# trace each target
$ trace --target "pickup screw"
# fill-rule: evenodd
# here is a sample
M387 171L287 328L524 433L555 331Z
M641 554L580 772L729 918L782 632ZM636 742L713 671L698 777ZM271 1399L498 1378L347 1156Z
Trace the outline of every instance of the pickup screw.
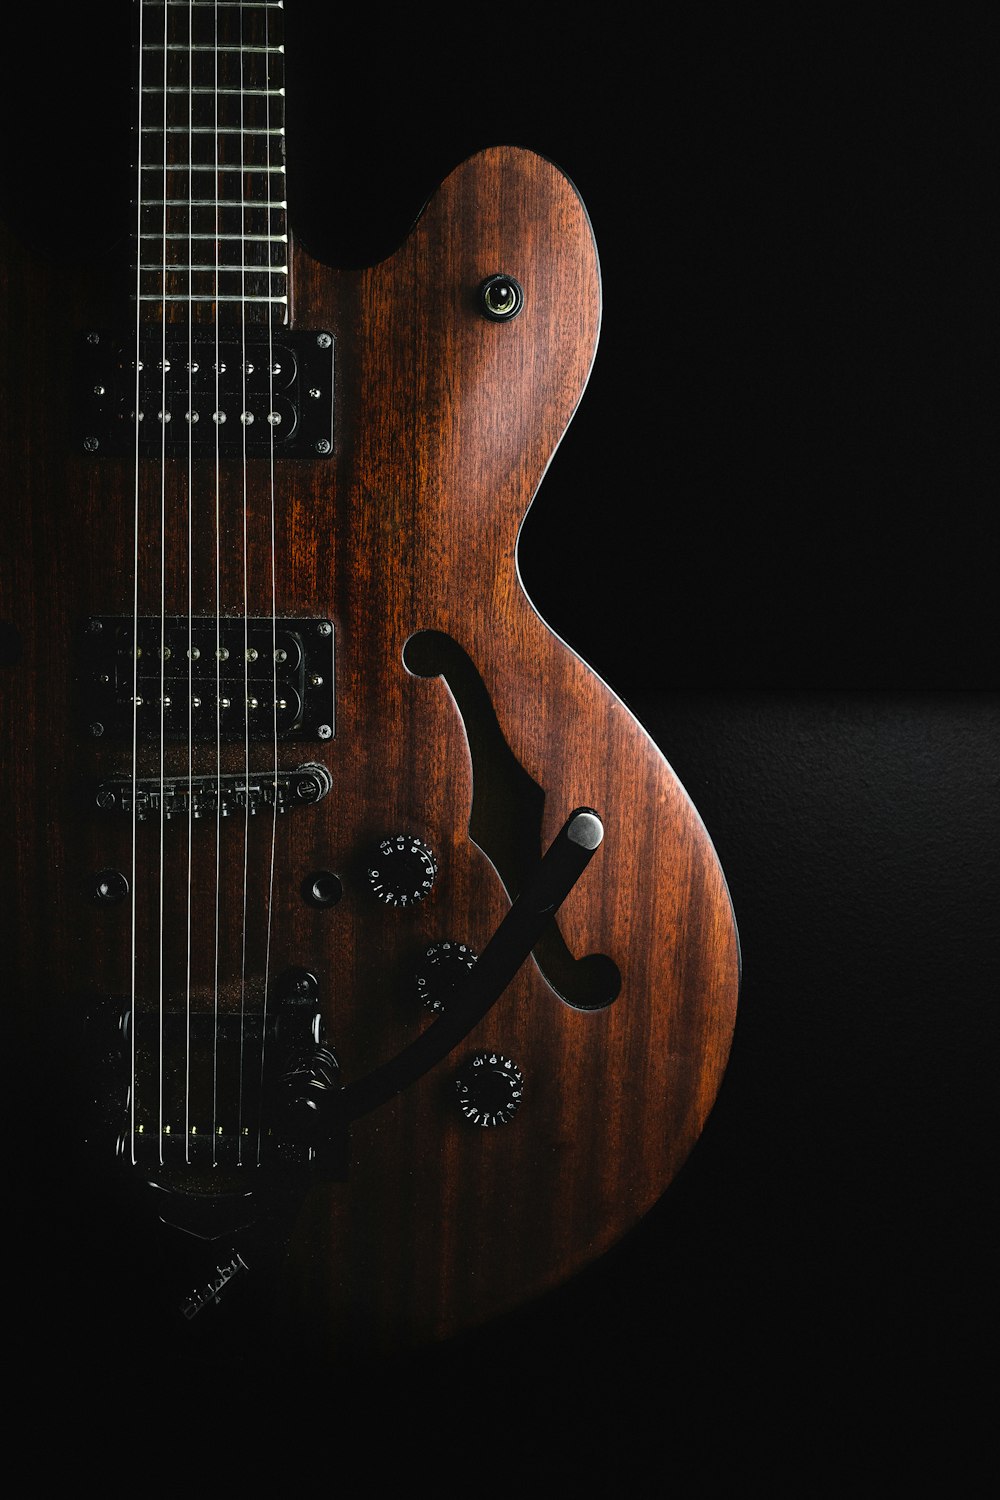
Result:
M90 724L90 731L93 737L99 737L103 735L104 731L104 727L102 723L95 721Z
M321 395L321 390L317 387L313 387L308 390L309 397L313 399L319 399Z
M316 452L322 454L328 454L331 450L331 444L329 440L325 439L321 439L315 442L314 447Z
M320 724L317 731L319 738L323 740L326 740L332 737L332 727L327 724Z
M100 337L97 332L91 332L86 335L86 341L90 344L95 345L99 343Z
M323 677L317 673L312 673L309 677L309 685L313 687L318 687L323 685Z
M100 633L103 629L103 622L98 619L91 619L88 624L88 631L95 634Z
M329 348L332 344L332 336L328 333L321 333L317 335L317 345L321 348Z
M102 385L96 385L93 389L93 394L97 396L102 396L106 394L106 388Z
M112 808L116 805L116 795L114 791L108 788L100 790L97 794L96 799L97 806L104 810Z
M93 436L86 436L83 444L85 451L90 452L98 451L99 446L99 441L97 437Z

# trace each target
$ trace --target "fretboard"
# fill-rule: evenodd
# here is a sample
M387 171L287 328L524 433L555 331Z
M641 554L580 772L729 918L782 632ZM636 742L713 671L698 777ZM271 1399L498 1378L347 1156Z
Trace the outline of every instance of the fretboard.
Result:
M277 0L141 0L137 118L138 131L136 292L143 320L284 323L288 317L288 248L284 151L284 57L281 3Z

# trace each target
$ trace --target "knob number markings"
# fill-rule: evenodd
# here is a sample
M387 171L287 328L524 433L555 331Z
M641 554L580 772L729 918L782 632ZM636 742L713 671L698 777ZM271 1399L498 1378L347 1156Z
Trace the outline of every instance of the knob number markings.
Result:
M460 1111L471 1124L485 1128L509 1123L522 1102L524 1081L522 1073L513 1060L496 1052L481 1051L474 1054L459 1072L455 1080L457 1100Z

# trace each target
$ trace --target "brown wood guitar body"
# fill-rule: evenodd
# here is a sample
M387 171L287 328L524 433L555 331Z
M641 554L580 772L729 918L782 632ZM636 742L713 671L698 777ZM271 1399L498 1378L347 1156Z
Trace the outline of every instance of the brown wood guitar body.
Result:
M215 822L140 825L134 867L129 821L104 818L93 804L98 782L131 771L132 745L91 736L76 699L75 647L90 616L133 615L136 494L140 516L139 613L216 616L216 585L226 621L272 610L271 473L266 459L226 464L217 495L210 461L133 464L83 452L67 416L74 403L71 345L88 328L128 327L127 294L5 246L6 392L3 619L12 629L4 699L4 806L15 999L29 1009L38 996L65 1031L97 996L129 996L134 955L137 1012L191 994L193 1007L257 1005L268 977L299 966L317 975L328 1038L348 1084L394 1056L431 1021L413 979L426 946L449 939L482 950L511 904L500 873L509 844L546 849L574 807L596 809L606 838L555 919L569 955L606 954L622 975L614 1002L589 1010L560 998L531 960L457 1053L390 1102L353 1123L344 1180L314 1184L292 1225L274 1317L323 1353L393 1350L466 1330L555 1285L615 1243L661 1196L696 1141L721 1083L734 1023L740 959L727 887L705 827L661 753L615 694L546 627L519 584L518 528L588 380L600 323L599 270L591 228L574 187L545 159L501 147L472 158L448 177L397 254L370 270L337 272L293 251L293 327L331 330L335 340L335 448L328 460L278 459L274 469L273 589L279 616L334 622L336 734L323 744L278 744L280 767L320 760L333 781L323 802L276 820L230 818L217 847ZM477 1129L457 1109L451 1080L463 1057L490 1048L514 1060L525 1078L523 1103L508 1125ZM429 897L402 910L378 902L366 874L380 840L400 831L423 839L439 869ZM404 660L408 640L427 631L463 664L474 691ZM477 289L496 272L518 278L525 306L509 323L483 317ZM303 882L316 870L336 873L344 895L327 909L303 900ZM136 900L105 905L93 898L98 871L125 871ZM543 795L535 829L515 790L530 779ZM188 747L169 743L162 759L171 774L186 772ZM489 831L482 849L469 835L474 796ZM160 745L141 747L140 773L158 774ZM215 768L215 744L194 747L195 770ZM583 588L601 592L599 540ZM222 747L227 772L244 768L240 744ZM254 748L255 768L268 769L268 745Z

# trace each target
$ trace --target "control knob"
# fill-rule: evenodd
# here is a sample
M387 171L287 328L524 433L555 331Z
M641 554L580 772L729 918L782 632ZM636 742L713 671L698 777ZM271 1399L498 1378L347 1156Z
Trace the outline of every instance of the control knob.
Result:
M443 1012L468 971L474 968L478 954L466 944L449 939L427 946L416 974L416 986L419 997L429 1010L435 1013Z
M520 1105L523 1095L523 1074L512 1060L496 1052L481 1051L476 1053L465 1063L456 1076L455 1083L458 1104L461 1111L472 1124L483 1127L489 1127L508 1123Z
M424 900L432 888L437 871L436 859L428 845L416 836L405 834L398 834L382 840L375 850L367 872L370 885L377 898L385 904L396 907L406 907Z

